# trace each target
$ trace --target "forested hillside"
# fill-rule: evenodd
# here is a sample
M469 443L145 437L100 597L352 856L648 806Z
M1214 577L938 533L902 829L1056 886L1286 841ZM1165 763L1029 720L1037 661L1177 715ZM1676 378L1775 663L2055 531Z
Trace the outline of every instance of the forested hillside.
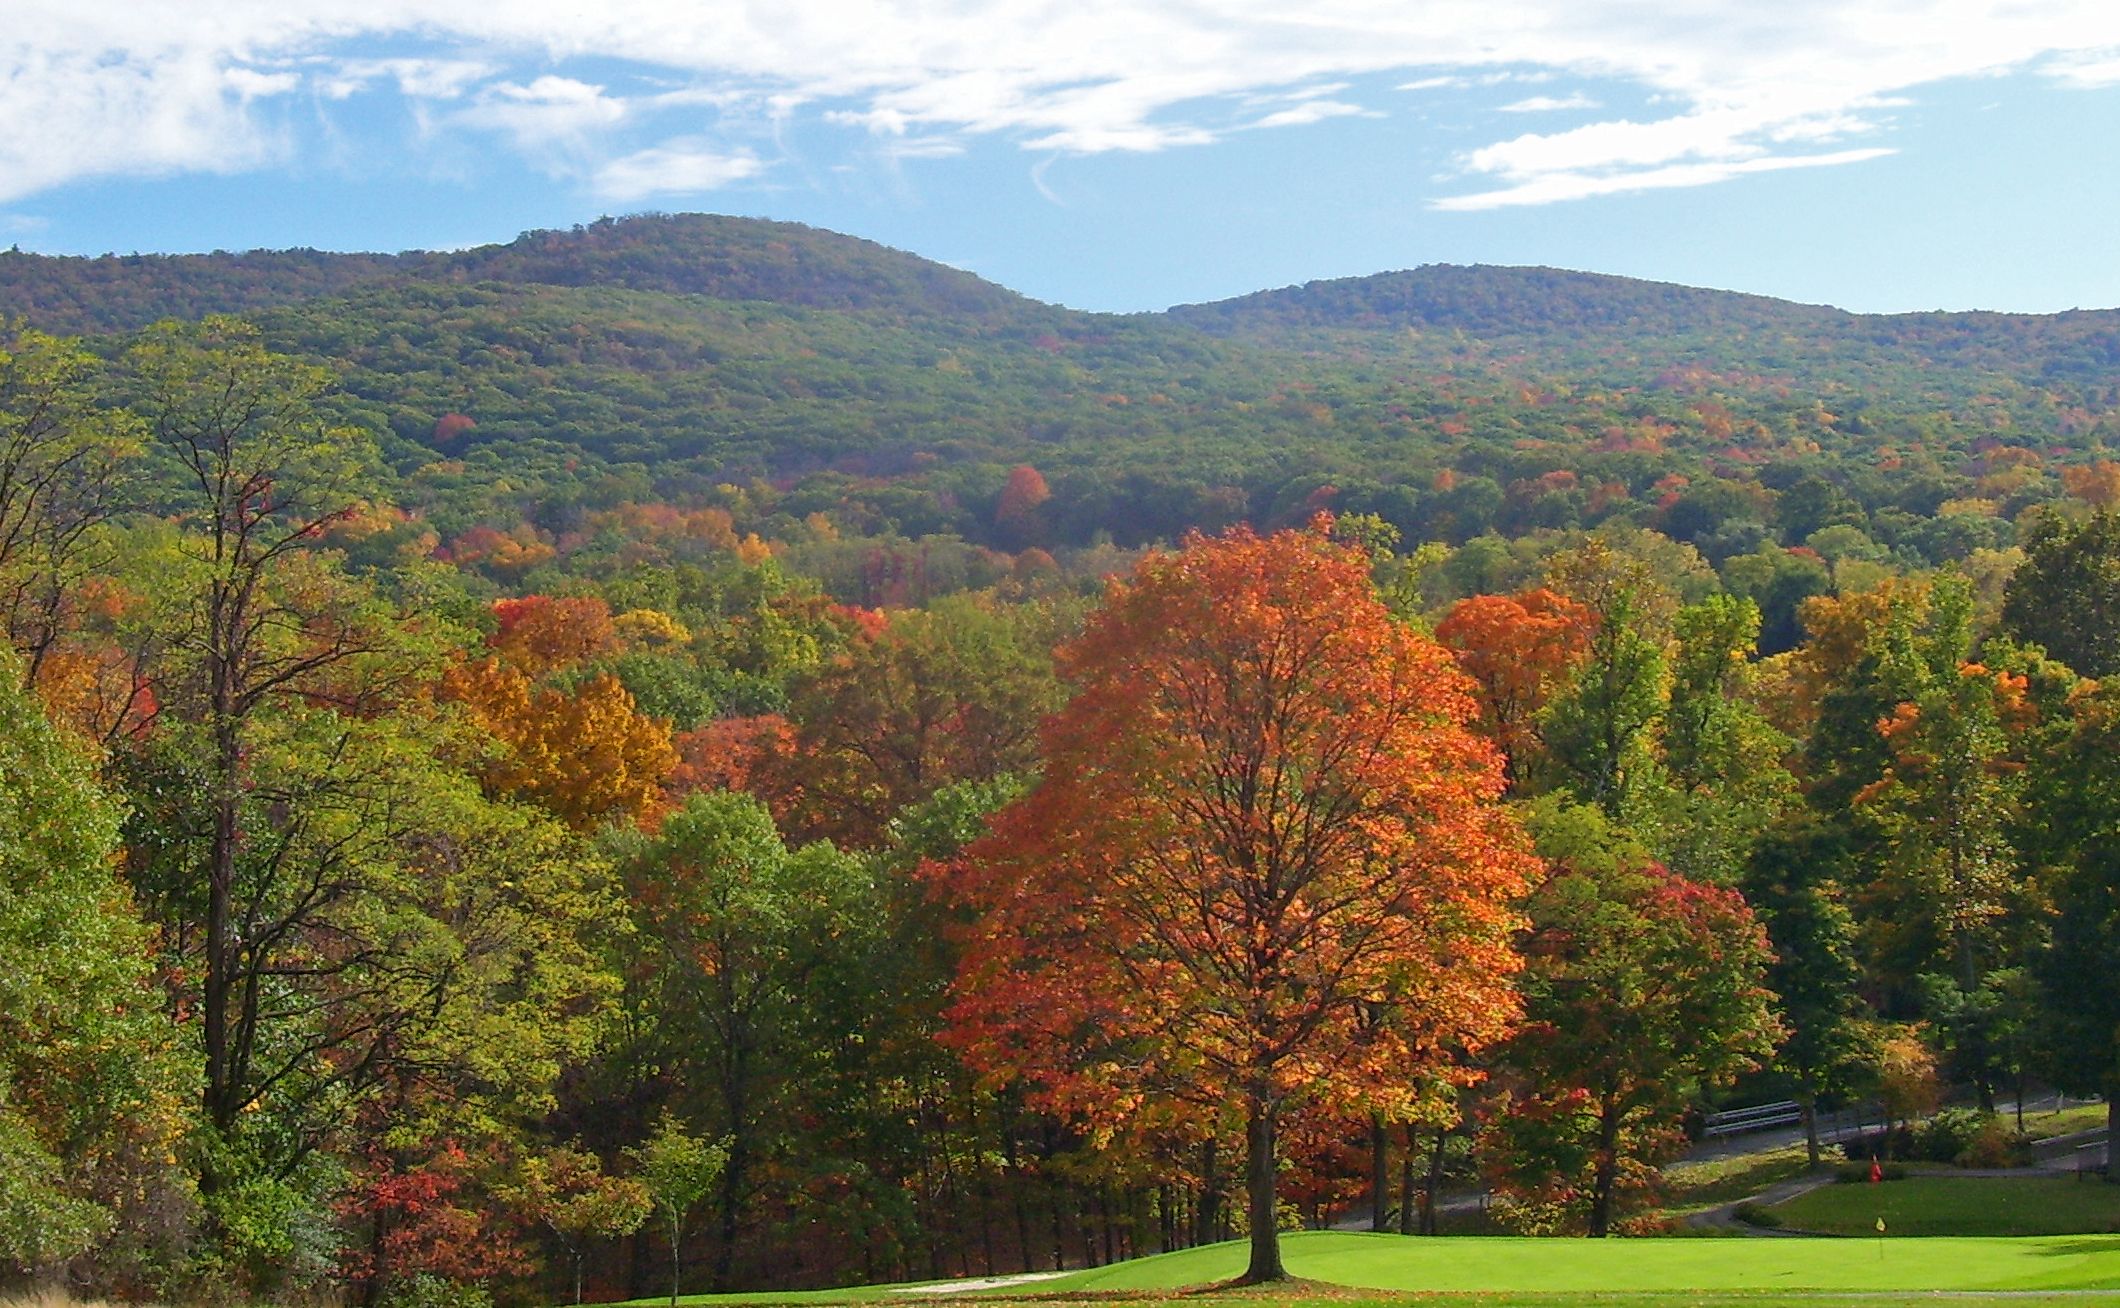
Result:
M875 244L783 224L678 215L627 219L465 252L0 259L0 1268L55 1270L134 1298L348 1295L397 1308L460 1308L1071 1266L1249 1233L1270 1270L1273 1229L1371 1204L1397 1230L1435 1230L1440 1190L1485 1184L1513 1230L1602 1234L1657 1227L1658 1171L1697 1112L1732 1101L1878 1102L1907 1122L1957 1085L1974 1111L1876 1144L1979 1163L2017 1147L1995 1105L2035 1084L2114 1095L2120 766L2120 316L1874 316L1556 270L1431 267L1123 318L1063 310Z

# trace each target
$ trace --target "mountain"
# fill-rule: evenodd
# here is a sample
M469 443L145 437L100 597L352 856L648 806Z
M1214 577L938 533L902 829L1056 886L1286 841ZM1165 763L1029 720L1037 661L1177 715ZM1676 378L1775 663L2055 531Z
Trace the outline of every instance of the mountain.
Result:
M1976 312L1870 315L1746 294L1552 268L1430 265L1416 269L1321 281L1168 310L1169 318L1219 336L1286 343L1336 336L1445 332L1516 347L1543 347L1545 368L1595 349L1609 357L1709 360L1736 367L1786 367L1854 357L1915 367L1988 369L2008 376L2107 375L2120 368L2120 309L2046 315Z
M1533 329L1658 336L1729 329L1836 331L1856 316L1831 308L1796 304L1766 297L1552 268L1436 265L1366 276L1319 281L1206 304L1177 306L1168 312L1173 319L1218 334L1262 334L1307 329L1420 329L1461 331L1477 335L1516 335Z
M164 317L194 318L211 313L248 313L366 289L417 284L605 286L717 299L982 319L1037 312L1036 303L973 275L860 239L791 223L694 214L602 221L565 231L532 231L509 243L448 252L341 254L306 249L187 255L107 255L97 258L43 256L15 250L0 253L0 317L18 316L44 329L75 334L133 330Z
M992 515L1012 466L1033 465L1051 482L1051 542L1140 542L1234 521L1286 522L1322 503L1383 516L1410 538L1450 540L1624 521L1661 527L1719 557L1771 537L1793 546L1836 518L1867 522L1879 546L1938 561L2008 542L2016 515L2059 490L2057 467L2120 446L2120 313L1863 315L1761 297L1553 269L1434 266L1287 288L1155 314L1099 315L1042 304L961 271L852 237L786 223L704 215L650 215L540 233L478 249L386 255L295 251L86 259L0 253L0 314L121 351L125 334L159 317L246 313L274 346L330 364L342 377L341 417L376 429L399 480L392 494L443 532L535 521L558 533L586 506L716 497L724 486L765 486L791 520L822 513L850 535L947 535L1005 544ZM1795 529L1774 517L1780 491L1808 480L1858 507Z

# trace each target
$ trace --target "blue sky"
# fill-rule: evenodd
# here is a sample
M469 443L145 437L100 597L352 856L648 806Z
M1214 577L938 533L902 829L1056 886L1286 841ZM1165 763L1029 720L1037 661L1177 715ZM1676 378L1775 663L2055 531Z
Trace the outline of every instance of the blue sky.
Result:
M958 265L1039 298L1092 309L1134 310L1431 262L1546 264L1750 291L1871 311L2120 307L2120 5L2108 0L1744 0L1313 0L1300 8L1229 0L799 0L774 6L739 0L531 0L474 6L455 0L219 0L214 4L14 0L0 48L0 241L55 254L299 246L388 250L472 245L641 209L704 210L795 220L860 235Z

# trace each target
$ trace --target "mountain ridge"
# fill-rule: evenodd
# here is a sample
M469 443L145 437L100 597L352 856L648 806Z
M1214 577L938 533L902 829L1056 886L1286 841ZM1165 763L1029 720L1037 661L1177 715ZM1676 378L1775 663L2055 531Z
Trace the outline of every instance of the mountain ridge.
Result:
M42 255L17 249L0 253L0 314L75 335L134 330L158 318L251 312L369 287L420 282L592 285L829 309L965 316L987 321L1059 316L1077 320L1162 319L1214 334L1422 327L1504 335L1536 328L1660 334L1706 330L1805 328L1849 332L1884 324L1901 329L2090 321L2120 325L2120 309L2076 309L2046 315L1977 309L1868 314L1755 293L1542 265L1431 263L1355 276L1319 279L1145 313L1108 314L1047 304L966 271L871 240L797 223L710 214L643 214L561 229L528 230L511 241L447 251L329 252L306 248L167 254Z

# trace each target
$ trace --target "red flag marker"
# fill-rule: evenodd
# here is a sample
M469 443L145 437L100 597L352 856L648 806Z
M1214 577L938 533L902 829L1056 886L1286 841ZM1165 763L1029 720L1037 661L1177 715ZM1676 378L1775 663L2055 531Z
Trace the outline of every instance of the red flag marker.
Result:
M1883 1178L1879 1159L1873 1158L1868 1180L1873 1183L1881 1182Z

